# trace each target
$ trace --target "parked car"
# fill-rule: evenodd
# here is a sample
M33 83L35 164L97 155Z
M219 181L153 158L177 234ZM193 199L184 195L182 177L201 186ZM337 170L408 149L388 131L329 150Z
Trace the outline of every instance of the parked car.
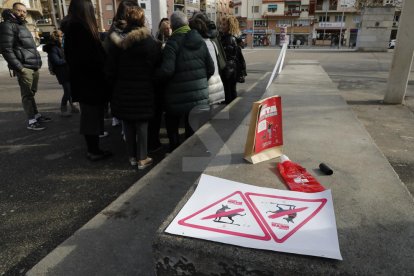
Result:
M388 49L389 48L390 49L394 49L396 44L396 39L391 39L393 40L390 40Z

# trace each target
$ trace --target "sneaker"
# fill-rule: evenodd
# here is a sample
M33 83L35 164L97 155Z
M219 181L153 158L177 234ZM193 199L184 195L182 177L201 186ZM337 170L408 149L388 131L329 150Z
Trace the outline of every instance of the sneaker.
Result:
M135 157L131 157L130 156L129 161L132 167L133 166L137 166L138 163Z
M60 116L63 117L70 117L73 115L68 111L66 106L62 106L61 108L61 112Z
M87 158L91 161L97 161L102 160L113 155L112 154L110 151L101 151L97 153L95 153L87 152Z
M112 126L115 127L120 125L121 124L119 120L115 117L113 117L112 120Z
M71 113L76 114L80 113L80 111L76 106L72 104L71 107Z
M103 134L99 135L99 138L103 138L108 136L110 134L106 131L104 131Z
M41 126L39 122L35 122L30 124L27 126L27 129L32 130L40 131L46 129L46 127L42 126Z
M153 159L149 157L147 157L147 158L143 160L139 160L138 165L138 169L142 170L148 167L149 166L151 166L153 162Z
M51 122L52 120L51 118L47 117L46 117L42 115L43 116L41 116L35 119L40 123L44 123Z

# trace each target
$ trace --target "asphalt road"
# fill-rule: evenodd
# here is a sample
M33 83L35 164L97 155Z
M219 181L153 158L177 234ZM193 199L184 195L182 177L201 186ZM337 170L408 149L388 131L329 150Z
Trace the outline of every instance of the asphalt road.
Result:
M78 133L79 115L75 115L70 118L60 118L59 113L59 103L62 92L54 77L49 75L46 69L42 69L39 90L37 98L40 111L54 119L43 132L30 132L25 127L25 117L21 108L19 92L16 80L9 77L7 72L0 62L0 125L1 129L0 144L0 275L18 275L23 274L54 248L121 194L147 172L131 168L125 154L125 148L120 135L120 129L111 127L110 121L106 121L106 127L110 134L107 138L100 139L104 148L112 150L115 154L112 158L101 162L91 163L85 157L84 141ZM304 50L293 50L288 52L287 59L306 59L319 60L356 114L412 193L414 192L414 178L412 174L414 163L412 140L414 136L411 132L413 121L411 105L412 86L410 85L406 106L383 106L381 101L393 52L383 53L364 53ZM238 85L241 94L258 87L256 82L266 73L271 71L279 50L273 49L262 50L257 48L244 50L248 66L248 76L245 83ZM165 152L161 151L155 157L157 161L162 159ZM163 142L166 142L165 129L162 133ZM267 83L267 77L260 82Z
M36 132L27 130L25 116L21 108L19 92L16 80L5 74L0 75L0 124L1 128L0 145L0 161L1 165L0 184L0 274L12 275L24 273L29 268L111 202L147 172L134 169L130 167L125 154L125 148L120 135L120 127L112 128L111 121L106 121L107 130L111 133L108 137L101 139L102 147L115 153L113 158L100 162L92 163L86 160L84 142L79 134L79 113L69 118L59 117L59 103L62 92L55 79L42 70L39 91L37 98L40 112L52 118L53 122L48 123L46 131ZM156 158L162 158L162 151Z

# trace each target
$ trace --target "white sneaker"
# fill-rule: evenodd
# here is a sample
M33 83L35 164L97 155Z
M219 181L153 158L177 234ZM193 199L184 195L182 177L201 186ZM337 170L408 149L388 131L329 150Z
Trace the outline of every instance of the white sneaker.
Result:
M112 125L113 127L118 126L120 125L120 121L115 117L113 117L112 120Z
M135 157L130 157L129 160L131 166L137 166L138 162L137 164L137 161Z
M139 160L138 163L138 169L142 170L143 169L147 168L147 167L152 165L153 161L153 159L149 157L147 157L147 158L143 160Z
M99 135L99 138L103 138L108 136L110 134L106 131L104 131L103 134Z

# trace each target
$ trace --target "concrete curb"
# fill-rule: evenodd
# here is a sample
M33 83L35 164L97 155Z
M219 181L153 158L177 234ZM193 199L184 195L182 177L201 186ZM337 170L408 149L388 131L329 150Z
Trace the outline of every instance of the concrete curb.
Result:
M320 258L245 248L168 234L163 232L191 195L195 187L191 188L174 211L157 231L154 246L156 269L158 275L288 275L303 274L314 275L339 274L343 275L410 274L414 269L411 259L414 242L414 206L412 198L376 145L340 95L338 90L321 67L311 62L298 61L288 64L275 83L271 86L269 95L278 94L282 96L284 120L285 153L293 160L298 162L318 177L323 185L332 191L343 262ZM205 170L207 174L254 185L282 189L286 189L275 172L276 159L253 166L242 161L243 150L247 129L248 120L244 120L227 141L227 150L221 150ZM325 162L331 165L335 173L331 176L318 175L317 164ZM215 171L211 170L231 151L231 165Z

